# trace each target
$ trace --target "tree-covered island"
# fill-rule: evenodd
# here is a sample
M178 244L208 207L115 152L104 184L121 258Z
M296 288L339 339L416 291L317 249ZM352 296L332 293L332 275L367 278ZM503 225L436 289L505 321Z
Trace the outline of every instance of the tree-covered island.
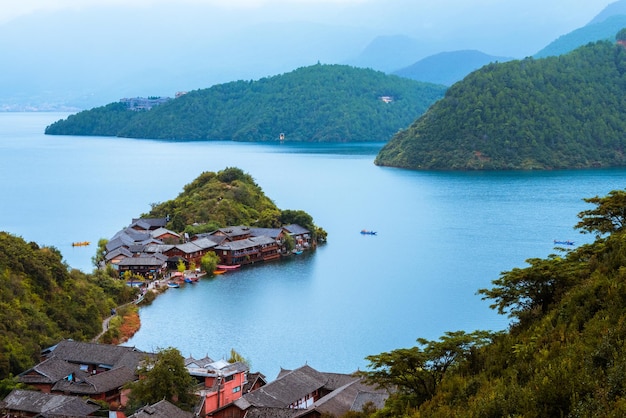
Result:
M379 142L389 140L397 131L406 127L445 93L445 86L419 82L368 69L362 69L341 65L327 65L317 64L287 73L252 81L235 81L189 92L145 111L130 110L126 103L120 101L72 115L47 127L45 133L51 135L110 136L172 140L223 140L246 141L323 142Z
M618 43L603 41L581 47L565 55L540 59L529 58L503 63L492 63L474 72L448 89L444 98L436 103L407 129L397 134L381 150L375 160L376 165L425 170L514 170L616 167L626 166L626 52L618 34Z

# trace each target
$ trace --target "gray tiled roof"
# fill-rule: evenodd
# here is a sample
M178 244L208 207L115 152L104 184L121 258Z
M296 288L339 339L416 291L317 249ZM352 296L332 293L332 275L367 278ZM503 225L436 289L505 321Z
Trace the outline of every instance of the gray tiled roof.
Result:
M5 408L15 411L20 411L32 414L43 413L47 413L59 415L89 415L99 409L99 407L87 401L77 397L54 394L49 394L37 391L19 390L15 389L4 399Z
M162 400L154 404L142 408L128 418L191 418L195 415L190 412L186 412L165 400Z
M55 346L51 347L49 356L53 355L70 363L92 365L103 365L112 368L122 365L132 368L136 368L139 363L149 354L131 347L92 343L88 342L81 342L70 340L63 340Z
M293 224L292 224L282 227L286 230L291 234L293 234L297 235L310 233L310 231L305 228L300 226L301 225Z
M262 407L285 408L321 388L325 385L328 379L324 374L319 372L307 365L288 372L279 374L277 379L258 389L242 396L251 405L255 407Z
M250 228L251 237L252 236L267 236L275 239L279 236L282 231L282 228Z
M45 360L20 374L17 378L21 383L32 384L53 384L58 381L77 371L78 366L56 357L52 357Z
M118 264L120 266L131 266L160 267L164 264L167 259L167 257L164 259L153 254L149 255L141 255L138 257L128 257L121 260Z
M274 244L275 240L269 237L265 236L260 236L229 242L224 242L220 245L215 247L215 249L220 250L228 250L232 251L241 250L249 248L254 248L263 245L270 244Z
M68 380L62 380L58 382L53 386L52 391L67 393L78 395L95 395L119 389L125 384L136 380L135 370L124 367L118 367L118 368L96 374L81 380L76 379Z

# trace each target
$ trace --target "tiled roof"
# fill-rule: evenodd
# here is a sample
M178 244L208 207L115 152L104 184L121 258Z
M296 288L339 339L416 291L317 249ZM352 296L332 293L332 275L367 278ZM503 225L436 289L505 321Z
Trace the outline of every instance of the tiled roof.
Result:
M21 383L32 384L53 384L60 380L77 371L78 366L56 357L51 357L18 375L18 379Z
M60 415L66 415L71 414L72 416L89 415L100 408L96 405L78 397L54 394L49 394L37 391L19 390L15 389L4 400L5 408L14 411L20 411L32 414L44 413Z
M282 231L282 228L250 228L251 237L252 236L267 236L275 239L279 236Z
M128 418L193 418L194 414L190 412L186 412L165 400L161 400L155 404L143 407Z
M128 257L121 260L118 264L120 266L145 266L149 267L153 266L156 267L160 267L164 264L167 259L167 257L164 259L153 254L151 255L141 255L138 257Z
M159 227L164 227L167 223L167 218L133 218L132 221L131 226L135 224L147 225L150 229L155 229Z
M105 260L108 261L120 255L127 257L132 257L133 253L131 251L124 247L119 247L109 252L105 255Z
M312 406L298 413L296 417L309 414L312 409L323 415L337 416L341 416L345 414L349 411L361 411L363 406L366 402L370 401L378 408L384 405L384 401L388 396L387 392L383 390L377 390L370 386L363 384L360 378L352 377L352 381L334 390L329 394L316 401Z
M328 379L324 374L319 372L307 365L288 372L279 374L277 379L258 389L244 395L243 398L251 405L255 407L263 407L286 408L293 403L298 401L319 389L324 387Z
M78 395L95 395L119 389L125 384L136 380L135 370L124 367L118 367L118 368L88 376L87 378L80 380L76 379L68 380L62 380L58 382L53 386L52 391L67 393Z
M70 363L92 365L101 365L112 368L122 365L131 368L136 368L141 361L149 354L136 349L133 347L129 347L67 340L63 340L55 346L51 347L49 356L53 355Z
M265 236L260 236L229 242L225 242L220 245L215 247L215 249L220 250L228 250L232 251L241 250L249 248L254 248L263 245L270 244L274 244L275 240L269 237Z
M291 234L293 234L297 235L310 233L310 231L305 228L304 228L299 225L295 224L291 224L283 227L286 230Z

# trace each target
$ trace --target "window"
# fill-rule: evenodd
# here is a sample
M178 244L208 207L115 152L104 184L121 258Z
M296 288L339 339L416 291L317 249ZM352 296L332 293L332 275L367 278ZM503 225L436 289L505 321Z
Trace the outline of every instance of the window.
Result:
M241 389L242 388L238 386L234 388L233 388L232 392L235 393L239 392Z
M225 382L228 382L233 380L234 379L234 375L231 375L227 376L224 378Z

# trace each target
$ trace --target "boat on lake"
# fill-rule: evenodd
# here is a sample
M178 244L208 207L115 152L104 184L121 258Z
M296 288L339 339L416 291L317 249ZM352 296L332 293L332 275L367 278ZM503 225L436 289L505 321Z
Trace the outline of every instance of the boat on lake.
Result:
M574 245L574 241L568 240L563 241L555 240L554 239L554 244L565 245Z
M377 233L376 231L372 231L364 229L360 231L361 234L366 235L376 235Z
M88 241L85 241L81 242L74 242L73 241L72 246L76 247L77 246L86 246L90 245L90 242Z
M188 277L185 277L184 280L186 283L193 283L193 282L192 278Z
M215 267L219 270L233 270L238 268L242 265L239 264L235 264L237 265L218 265Z
M228 270L222 269L218 270L214 270L213 273L215 275L225 274L224 273Z
M168 282L167 285L168 287L173 288L178 288L181 286L178 283L174 282Z

